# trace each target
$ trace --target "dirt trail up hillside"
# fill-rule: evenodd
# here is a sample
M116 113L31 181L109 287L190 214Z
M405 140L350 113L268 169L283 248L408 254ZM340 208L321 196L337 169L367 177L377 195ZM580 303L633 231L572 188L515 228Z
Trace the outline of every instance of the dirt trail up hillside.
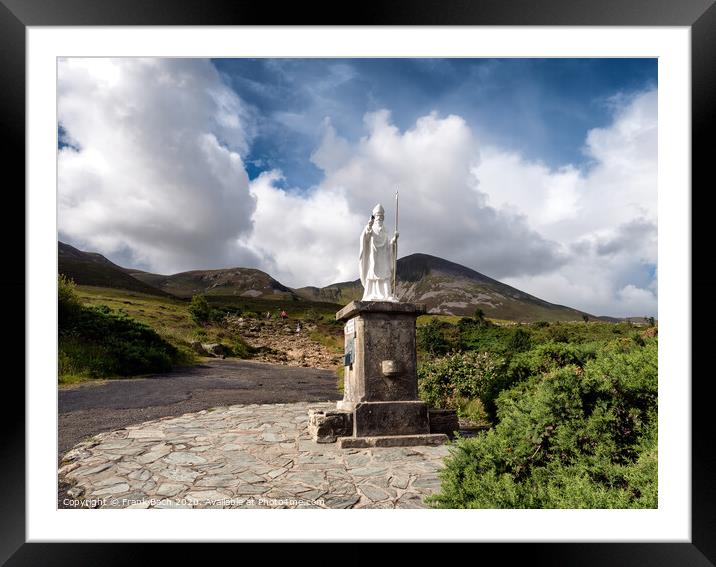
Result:
M307 323L302 323L302 328L300 332L296 332L298 320L262 319L245 318L238 321L239 332L249 345L258 349L252 358L258 361L282 364L290 366L334 369L341 365L342 357L340 352L311 338L319 330L315 324Z

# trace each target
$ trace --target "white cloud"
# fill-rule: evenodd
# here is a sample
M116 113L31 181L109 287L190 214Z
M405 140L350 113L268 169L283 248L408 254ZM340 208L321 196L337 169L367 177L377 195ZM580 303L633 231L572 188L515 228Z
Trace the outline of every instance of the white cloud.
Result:
M311 158L325 173L324 181L307 193L277 188L275 176L265 176L251 187L258 200L253 247L258 250L257 235L264 255L281 259L278 268L289 285L324 284L356 277L357 236L377 201L386 206L389 229L393 223L393 191L398 184L401 192L401 255L419 252L437 255L466 265L547 300L606 315L655 315L657 306L655 266L657 255L656 226L656 90L626 99L609 126L588 132L584 152L591 161L587 169L570 164L553 171L543 163L527 161L514 152L492 147L479 148L476 138L462 117L431 114L418 119L413 127L401 133L385 110L365 115L366 135L353 145L338 136L330 123L326 123L323 141ZM269 227L280 223L268 201L294 213L281 217L286 240L269 237ZM306 209L319 213L308 231L303 215Z
M207 60L187 59L61 59L58 74L58 119L76 150L65 146L58 154L58 196L60 236L85 249L99 250L129 265L141 265L162 273L256 262L256 258L236 241L250 231L255 202L248 189L248 179L241 156L249 145L241 101L221 80L214 67Z
M530 226L538 230L558 222L573 219L577 214L577 204L579 197L580 171L571 164L554 171L540 162L527 162L517 153L493 147L484 147L482 153L482 159L473 169L472 173L480 182L480 190L487 194L489 204L499 209L516 211L527 216Z
M262 268L280 281L292 286L315 285L324 285L353 278L357 267L357 250L358 236L352 228L360 225L360 217L351 211L344 191L338 190L333 192L318 190L306 195L277 188L274 184L283 178L279 171L270 171L262 174L251 183L251 194L256 199L257 207L253 217L254 229L244 243L263 259Z
M59 62L59 119L70 145L58 153L60 237L80 247L104 252L117 262L161 272L244 265L261 268L289 286L320 285L357 278L358 236L376 202L384 204L389 231L393 226L395 186L400 186L400 256L421 251L458 262L547 300L605 315L655 315L657 303L656 90L618 99L612 124L587 133L584 149L589 167L568 164L556 170L504 148L479 146L477 137L461 116L425 115L403 132L394 125L387 109L364 116L365 136L353 142L339 136L330 121L323 121L324 139L310 156L325 178L315 187L284 189L279 171L267 171L250 183L242 160L251 142L253 117L208 61L189 59L69 59ZM333 74L338 82L351 78L339 69Z
M401 255L420 252L438 255L469 265L479 265L497 277L508 275L518 266L521 273L537 272L562 262L555 245L529 229L524 217L485 206L485 195L478 190L478 181L471 169L479 157L476 140L463 119L453 115L441 118L434 114L419 118L413 128L401 133L391 122L389 113L384 110L365 115L366 135L354 145L337 136L331 125L327 124L323 142L312 156L313 162L324 171L325 179L304 197L293 196L292 210L299 210L299 203L314 210L320 203L325 204L322 219L338 220L330 231L335 256L322 258L333 266L333 279L320 279L315 272L294 271L286 276L286 281L296 286L310 282L321 285L357 277L357 243L360 232L375 204L381 202L387 210L386 222L391 230L394 224L394 188L400 186L401 204L400 217ZM297 230L292 224L303 226L305 221L297 214L285 216L282 226L292 237L290 246L296 246L295 262L299 267L312 260L313 252L309 244L315 233ZM263 225L262 195L289 194L275 186L274 180L266 177L254 192L258 196L259 208L254 219L257 234L269 232ZM262 248L274 257L284 252L281 242L273 249ZM300 232L306 240L294 240ZM271 191L264 184L271 182Z
M474 172L481 180L480 188L498 208L520 211L528 217L530 225L547 238L559 242L570 254L570 261L555 274L525 275L509 278L508 283L550 301L572 306L602 315L655 315L657 311L657 290L655 266L657 262L657 90L651 90L629 97L621 97L612 123L607 127L590 130L586 137L584 152L592 161L587 169L581 171L569 165L554 172L542 164L528 162L513 153L492 149L483 152L484 160Z

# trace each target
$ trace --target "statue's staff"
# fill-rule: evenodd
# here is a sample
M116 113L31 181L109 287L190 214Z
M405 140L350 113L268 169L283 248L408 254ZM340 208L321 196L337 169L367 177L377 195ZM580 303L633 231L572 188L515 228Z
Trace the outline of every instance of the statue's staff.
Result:
M393 279L392 286L393 296L397 298L396 292L397 288L397 266L398 244L396 237L394 241L395 243L394 254L393 258L394 262L393 271ZM398 189L396 186L395 201L395 232L394 237L398 235Z

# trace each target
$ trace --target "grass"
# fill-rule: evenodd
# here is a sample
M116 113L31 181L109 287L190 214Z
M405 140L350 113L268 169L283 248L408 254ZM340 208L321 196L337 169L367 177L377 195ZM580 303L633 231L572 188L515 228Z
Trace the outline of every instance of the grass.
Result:
M467 317L461 316L434 314L428 314L424 315L420 315L417 319L416 323L419 328L430 323L434 319L439 320L437 321L453 324L457 324L458 322ZM518 324L517 322L509 320L487 317L484 319L496 325L505 326L513 326Z
M194 359L189 362L195 362L196 358L191 350L191 342L198 340L204 342L234 342L234 338L225 330L213 325L197 326L191 319L188 311L189 301L167 297L167 298L131 291L89 286L77 286L77 292L84 305L105 305L151 327L165 340L185 352Z
M189 314L189 301L185 299L152 295L136 291L79 285L74 288L84 306L107 306L112 310L126 315L154 329L159 336L178 349L183 356L183 363L190 364L198 362L199 358L191 348L191 342L221 343L231 348L233 357L250 358L254 352L238 333L222 325L211 323L199 325L192 320ZM223 296L205 296L213 309L240 310L242 316L262 318L267 311L277 317L282 308L288 312L290 320L313 324L316 328L311 331L310 338L338 354L343 350L343 323L335 321L335 313L341 307L333 304L308 301L292 302ZM62 384L73 384L91 379L87 372L72 366L72 357L66 356L58 361ZM84 352L83 356L100 358L102 353Z
M344 393L345 366L341 366L336 369L337 383L337 387L340 394Z
M297 301L293 300L268 299L215 295L206 295L206 299L212 307L219 308L223 307L232 308L239 308L244 314L262 317L269 311L276 318L282 310L286 311L291 319L304 321L317 318L327 322L335 320L335 313L343 307L337 304L304 300Z
M80 371L64 369L61 365L58 365L58 384L64 386L68 386L92 380L94 378L86 371Z
M188 358L185 353L161 337L149 326L123 314L118 313L105 306L82 306L76 297L71 304L61 302L58 349L58 379L61 384L71 384L91 379L135 376L148 373L167 372L174 364L187 364Z
M134 291L78 285L77 292L86 304L107 305L113 309L125 310L130 315L149 324L153 322L169 322L170 327L188 328L192 326L187 310L190 301L178 298L156 296ZM268 310L274 317L282 310L286 310L290 319L305 321L315 319L328 324L335 322L335 314L342 306L325 302L301 301L285 301L269 299L256 299L241 297L213 295L206 295L207 302L214 308L238 308L247 316L263 317Z
M309 339L320 344L335 352L339 353L343 351L344 347L343 340L343 336L338 336L335 334L327 334L325 329L321 330L318 328L310 332Z
M167 342L177 348L178 354L174 362L183 365L189 365L197 363L199 358L191 348L191 340L202 340L209 342L221 342L220 332L211 328L199 328L190 319L188 313L188 302L173 298L147 294L136 291L77 285L75 291L84 306L106 306L114 312L122 313L135 320L148 326ZM69 385L99 378L96 373L89 371L87 367L99 367L105 355L100 347L83 344L74 344L71 339L63 339L58 360L58 376L60 385ZM120 377L111 375L102 375L101 378L111 378Z
M456 324L463 317L459 316L448 315L430 314L421 315L417 318L416 325L419 327L429 324L432 320L436 320L452 324Z

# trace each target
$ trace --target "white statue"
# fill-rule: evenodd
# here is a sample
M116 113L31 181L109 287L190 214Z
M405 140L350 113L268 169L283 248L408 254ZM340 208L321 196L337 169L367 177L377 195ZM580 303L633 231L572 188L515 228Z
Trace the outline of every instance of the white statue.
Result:
M383 223L385 214L383 207L379 203L374 209L370 220L362 233L360 241L359 269L361 282L364 287L363 301L398 301L394 294L393 286L396 263L398 231L391 240Z

